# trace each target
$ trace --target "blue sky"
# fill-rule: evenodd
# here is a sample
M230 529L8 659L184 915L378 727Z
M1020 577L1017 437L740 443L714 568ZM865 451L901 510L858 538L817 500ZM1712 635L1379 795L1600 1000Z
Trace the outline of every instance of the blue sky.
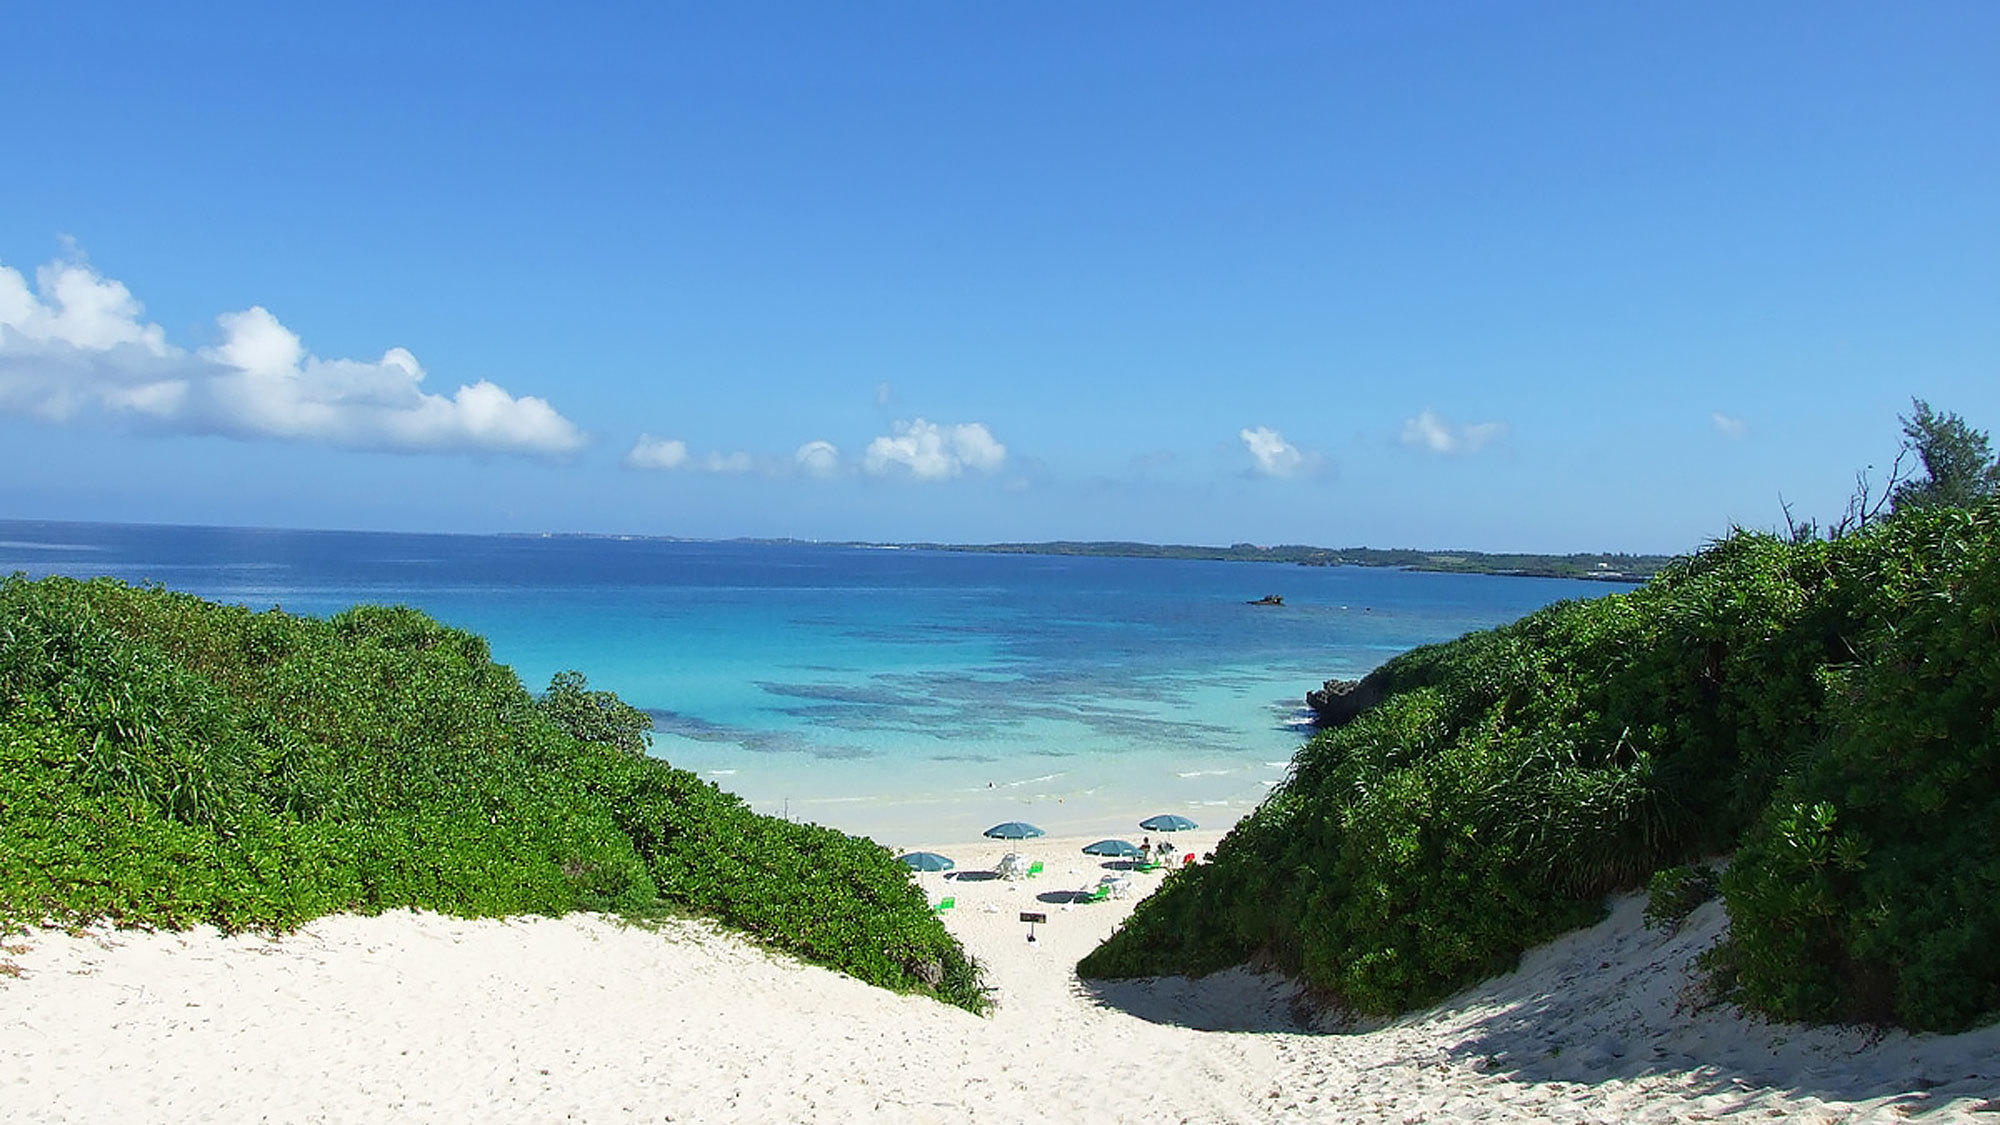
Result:
M1078 538L1549 550L1683 551L1740 524L1771 527L1783 495L1802 515L1838 516L1860 467L1888 464L1913 395L1992 430L2000 420L2000 5L1966 4L945 4L846 4L33 6L0 39L0 95L11 109L0 195L0 512L12 517L316 527L977 541Z

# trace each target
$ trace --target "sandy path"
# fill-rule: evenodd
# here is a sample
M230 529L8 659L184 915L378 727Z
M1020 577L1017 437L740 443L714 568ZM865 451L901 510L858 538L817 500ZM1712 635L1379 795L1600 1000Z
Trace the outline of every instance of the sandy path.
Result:
M1239 972L1085 988L1070 967L1130 910L1130 900L1069 906L1061 893L1096 882L1098 864L1060 840L1020 849L1048 868L1034 881L923 878L958 902L945 919L987 967L1000 1004L986 1020L786 961L693 922L641 930L596 917L470 921L409 913L324 919L280 940L214 934L36 933L15 942L19 978L0 981L0 1117L10 1121L1023 1121L1513 1121L1740 1120L1999 1121L2000 1027L1947 1039L1771 1027L1714 1007L1692 1011L1686 961L1720 932L1721 910L1711 904L1674 936L1643 929L1638 898L1622 900L1609 921L1533 952L1517 973L1472 990L1436 1010L1361 1034L1315 1034L1294 1025L1284 983ZM958 849L962 868L989 864L1003 849L987 842ZM1028 944L1020 910L1049 915ZM1215 838L1203 832L1184 841L1198 851Z

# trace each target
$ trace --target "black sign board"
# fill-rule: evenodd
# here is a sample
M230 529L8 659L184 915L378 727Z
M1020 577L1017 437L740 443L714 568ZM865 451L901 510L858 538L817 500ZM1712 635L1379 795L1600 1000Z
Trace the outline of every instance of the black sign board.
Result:
M1027 923L1047 923L1046 913L1028 912L1022 912L1020 915L1020 921Z

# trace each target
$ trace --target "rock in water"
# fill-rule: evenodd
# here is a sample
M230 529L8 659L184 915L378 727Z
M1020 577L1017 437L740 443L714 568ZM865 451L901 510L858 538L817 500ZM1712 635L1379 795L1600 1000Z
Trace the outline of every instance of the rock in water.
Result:
M1314 711L1318 724L1327 727L1337 727L1345 725L1380 701L1382 694L1381 686L1371 676L1358 681L1333 679L1325 681L1321 688L1308 691L1305 698L1307 706Z

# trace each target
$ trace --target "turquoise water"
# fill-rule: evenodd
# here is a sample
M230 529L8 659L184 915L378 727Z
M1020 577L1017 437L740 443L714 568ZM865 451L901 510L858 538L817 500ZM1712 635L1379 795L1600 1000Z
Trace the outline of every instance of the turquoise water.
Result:
M494 655L538 691L556 671L573 667L655 717L654 752L745 797L755 808L904 844L966 839L997 820L1029 819L1059 835L1129 832L1140 817L1171 810L1218 828L1247 813L1282 776L1302 737L1302 693L1328 677L1354 678L1405 649L1510 620L1555 600L1601 596L1617 588L1588 582L1214 562L995 555L795 544L310 532L0 521L0 571L148 580L217 600L324 616L359 602L409 604L490 639ZM1281 608L1245 604L1272 591L1286 598Z

